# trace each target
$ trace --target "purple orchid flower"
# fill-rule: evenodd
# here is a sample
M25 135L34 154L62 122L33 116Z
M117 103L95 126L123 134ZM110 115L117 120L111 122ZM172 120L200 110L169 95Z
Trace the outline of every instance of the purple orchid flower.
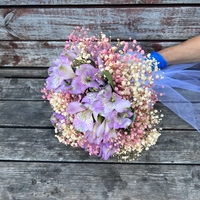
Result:
M72 102L68 104L68 110L67 110L69 114L74 114L75 117L73 121L73 126L74 124L75 129L81 132L92 131L93 129L94 124L93 119L93 115L92 117L93 112L87 108L87 107L80 103L76 102Z
M109 121L106 120L105 119L97 129L96 132L98 144L100 144L100 142L106 143L107 142L112 138L118 137L117 136L116 132L115 130L110 128L109 125Z
M130 111L126 111L121 113L117 113L116 111L111 111L113 112L109 114L111 115L108 115L106 119L109 121L109 127L115 129L123 128L126 129L132 122L133 121L129 118L134 114Z
M69 60L66 56L62 55L55 61L54 62L55 66L49 68L49 76L46 81L47 86L45 87L49 90L53 89L57 89L60 86L64 84L65 84L64 80L68 80L74 78L76 75L70 65L70 61Z
M87 131L85 135L84 134L84 138L88 140L91 144L99 144L108 142L110 139L118 137L117 136L116 131L113 129L109 127L109 121L108 121L104 119L103 121L98 119L99 120L95 123L92 131Z
M58 74L56 74L49 76L46 80L46 86L47 90L55 89L59 87L60 85L64 84L64 78L59 76Z
M71 69L70 60L64 55L60 55L62 56L58 56L60 57L54 61L53 62L54 66L50 67L48 70L50 76L52 75L57 74L62 77L66 80L73 78L76 76L72 68Z
M78 58L77 57L77 55L76 51L72 51L66 50L64 53L64 54L68 59L71 63L74 59Z
M131 103L127 100L125 100L120 96L116 93L112 92L111 86L109 85L103 90L102 90L98 93L98 97L97 97L101 102L104 109L103 110L103 116L107 116L114 110L115 110L120 113L125 112L129 107L130 109Z
M108 142L107 143L103 143L99 145L100 149L99 157L100 155L104 160L108 160L110 156L111 156L115 153L118 148L119 147L116 147L112 144L114 143Z
M98 69L94 68L92 65L88 64L83 64L80 66L81 67L76 69L76 75L77 75L72 81L71 85L72 87L72 91L70 91L70 93L75 94L80 94L84 92L87 88L99 88L99 85L97 81L95 80L97 79L96 75L98 71Z
M85 139L91 144L99 144L100 142L98 138L97 137L96 131L99 126L101 125L101 121L100 120L95 123L92 131L87 131L84 136Z
M76 76L70 64L70 60L65 56L60 56L60 64L58 68L58 74L63 77L65 78L65 80L71 79L75 77Z
M64 55L68 58L70 62L73 62L74 60L75 59L79 56L76 56L81 54L81 49L76 46L78 45L74 45L72 49L68 50L66 50L63 52L63 56Z
M103 107L101 101L100 101L98 97L97 99L98 92L90 92L82 99L82 103L83 102L85 106L86 104L88 108L93 111L93 114L96 121L97 121L97 117L100 113L100 116L103 112Z

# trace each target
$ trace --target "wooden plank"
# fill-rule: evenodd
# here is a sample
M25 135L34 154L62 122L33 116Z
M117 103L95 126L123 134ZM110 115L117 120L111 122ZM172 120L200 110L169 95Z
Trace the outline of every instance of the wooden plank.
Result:
M124 39L135 38L138 40L184 40L199 34L200 30L200 11L199 6L191 7L187 6L167 7L126 7L94 7L90 8L86 7L74 8L75 7L67 8L12 8L4 8L0 9L0 36L1 40L65 40L74 27L80 25L90 28L92 34L98 34L102 31L109 36L115 39L119 38Z
M31 66L38 67L51 66L52 62L52 60L57 58L62 52L64 49L65 41L2 41L0 44L0 66L15 66L26 67ZM180 42L162 42L158 41L150 42L152 41L142 42L138 41L138 44L142 46L146 53L152 52L153 51L157 51L162 49L179 43Z
M200 2L199 0L123 0L123 2L120 0L77 0L28 0L30 1L22 0L1 0L0 5L15 5L13 6L20 5L63 5L104 5L117 4L115 5L121 4L125 5L136 4L199 4Z
M0 126L4 126L4 127L8 126L14 127L12 126L29 127L52 127L51 122L50 124L49 118L51 117L52 113L51 109L48 103L41 102L41 101L37 102L25 101L1 101L0 104L0 111L1 109L0 116Z
M13 78L11 77L17 78L15 77L19 78L23 78L21 77L28 78L45 78L49 75L48 74L47 68L38 68L37 70L33 68L25 68L25 66L22 70L22 68L14 68L16 69L8 68L1 68L0 71L0 78Z
M44 83L47 81L44 79L39 79L21 78L0 78L0 100L43 100L42 97L41 89L44 87ZM187 93L188 99L189 100L195 102L200 102L200 94L194 93L195 92L190 92L187 90L178 90L182 95L186 95Z
M0 150L1 152L0 156L0 160L9 161L47 161L56 162L60 161L65 162L103 162L103 159L93 156L89 156L89 154L80 148L73 148L60 143L54 136L54 129L46 129L8 128L0 128ZM200 148L200 134L196 131L162 131L157 143L153 146L148 151L144 151L140 157L136 160L130 163L164 163L168 164L172 163L181 164L200 164L200 156L199 152ZM108 162L113 163L118 162L117 158L109 158Z
M42 100L42 96L41 89L44 87L45 79L22 79L14 78L8 79L4 78L0 78L0 100Z
M0 126L7 127L16 127L14 126L21 127L52 127L51 123L50 123L49 119L52 114L52 110L50 107L49 103L40 101L0 101ZM192 127L177 116L171 111L170 110L159 103L157 103L155 107L156 109L161 110L164 115L165 116L160 125L161 126L165 129L172 129L176 130L187 129L192 129ZM194 108L199 115L200 115L200 103L196 103ZM197 120L200 119L198 116Z
M66 199L75 200L79 199L84 200L92 200L90 199L100 200L105 199L110 200L114 199L119 200L125 200L138 199L147 200L151 199L158 200L178 200L193 200L197 199L200 194L200 186L199 182L200 166L192 165L151 165L101 164L90 164L58 163L8 163L0 163L0 176L1 180L0 185L0 191L2 199L16 199L25 200L29 199L36 200L42 199L44 200L55 199L64 200Z
M0 44L0 66L24 66L29 67L27 66L42 67L49 66L52 64L52 60L59 56L62 52L64 49L65 41L58 42L48 41L2 41Z

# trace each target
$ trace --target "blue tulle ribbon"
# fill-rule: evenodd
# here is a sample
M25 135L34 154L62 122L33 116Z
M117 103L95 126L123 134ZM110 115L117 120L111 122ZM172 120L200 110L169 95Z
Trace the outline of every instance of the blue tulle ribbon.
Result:
M188 64L184 64L174 65L169 66L162 70L160 70L156 73L158 74L162 73L164 78L162 79L155 80L155 85L154 89L158 94L163 93L165 94L161 96L158 95L159 101L170 109L180 117L194 127L198 131L200 132L200 108L199 103L195 102L194 99L200 100L200 70L192 68L191 67L195 66L200 66L198 63L192 63Z
M158 67L159 69L163 69L163 68L167 67L168 63L167 62L163 57L163 56L156 52L152 52L150 55L150 58L148 59L153 59L154 58L158 63ZM153 68L155 67L153 66L152 66Z

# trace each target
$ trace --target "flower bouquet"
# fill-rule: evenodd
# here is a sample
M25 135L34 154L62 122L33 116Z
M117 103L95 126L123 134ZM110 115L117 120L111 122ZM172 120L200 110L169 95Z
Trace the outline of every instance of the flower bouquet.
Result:
M44 89L42 90L44 99L48 100L54 112L50 120L55 128L56 136L60 142L73 147L80 147L88 151L90 155L94 155L99 156L106 160L111 156L116 156L120 159L129 160L139 156L143 149L148 150L150 146L154 145L160 135L158 125L162 117L159 111L152 108L158 99L157 94L153 89L154 83L154 79L158 79L162 77L155 74L158 69L156 60L147 59L142 49L135 40L128 42L119 40L115 45L102 32L100 36L89 36L88 29L77 27L68 37L64 50L60 56L54 61L52 66L48 70L49 74ZM152 64L154 67L152 71Z

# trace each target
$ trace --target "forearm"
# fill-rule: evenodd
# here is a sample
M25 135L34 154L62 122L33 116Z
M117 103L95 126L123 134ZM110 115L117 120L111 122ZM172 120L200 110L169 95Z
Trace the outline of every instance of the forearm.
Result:
M158 52L158 53L162 55L169 65L172 64L184 63L195 62L200 62L200 35L181 43L181 44L166 48Z

